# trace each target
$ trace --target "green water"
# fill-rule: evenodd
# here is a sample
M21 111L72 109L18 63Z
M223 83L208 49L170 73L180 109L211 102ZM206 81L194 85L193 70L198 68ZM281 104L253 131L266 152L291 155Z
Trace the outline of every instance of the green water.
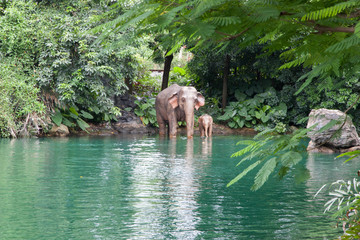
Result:
M234 167L239 160L228 157L240 147L235 144L243 137L235 136L218 136L206 140L198 138L189 141L179 136L177 140L161 140L157 137L133 137L114 138L68 138L44 139L0 140L0 239L164 239L332 239L339 235L340 230L333 227L335 223L329 216L323 214L324 195L313 200L314 193L324 184L341 178L350 179L355 175L356 161L343 165L343 160L335 160L333 155L311 155L304 164L310 169L311 177L306 183L298 184L290 177L280 181L272 178L260 191L254 192L249 191L252 179L249 177L229 188L225 186L240 170Z

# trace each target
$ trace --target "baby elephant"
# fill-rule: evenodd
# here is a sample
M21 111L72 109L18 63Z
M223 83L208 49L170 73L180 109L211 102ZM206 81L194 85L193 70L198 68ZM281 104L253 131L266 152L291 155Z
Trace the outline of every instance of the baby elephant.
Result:
M212 129L213 119L210 115L206 114L205 114L201 116L200 116L198 120L199 124L199 128L201 136L202 137L206 136L207 137L211 137L212 135Z

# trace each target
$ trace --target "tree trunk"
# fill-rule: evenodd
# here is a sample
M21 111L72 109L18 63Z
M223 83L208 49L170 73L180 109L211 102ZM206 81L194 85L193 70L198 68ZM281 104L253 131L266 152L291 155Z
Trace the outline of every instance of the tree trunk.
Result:
M163 74L162 81L162 85L161 90L163 90L168 87L169 78L169 74L171 66L171 63L173 59L173 54L170 55L165 57L164 69Z
M131 95L133 91L133 87L131 81L129 77L125 77L125 83L128 88L128 93Z
M228 78L230 70L230 56L227 54L225 57L225 61L223 77L223 84L222 101L222 111L224 112L227 103L228 87Z

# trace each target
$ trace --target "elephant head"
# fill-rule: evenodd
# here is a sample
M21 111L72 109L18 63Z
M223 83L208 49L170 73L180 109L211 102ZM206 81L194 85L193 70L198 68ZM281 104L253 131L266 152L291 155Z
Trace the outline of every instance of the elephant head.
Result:
M182 87L178 92L174 92L172 96L168 100L173 109L177 109L177 118L182 121L186 120L187 134L187 138L192 138L194 130L194 109L198 110L198 109L205 104L205 100L204 96L193 87Z

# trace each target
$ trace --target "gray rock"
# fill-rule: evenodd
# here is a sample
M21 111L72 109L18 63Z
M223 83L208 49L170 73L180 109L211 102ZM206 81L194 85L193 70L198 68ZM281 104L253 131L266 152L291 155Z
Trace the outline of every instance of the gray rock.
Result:
M120 133L127 133L142 134L146 133L151 134L155 133L155 129L148 127L143 124L140 119L135 119L134 121L124 122L120 121L112 124L113 128Z
M320 109L314 109L310 112L307 128L313 127L314 129L308 133L308 136L311 140L308 147L308 151L323 152L330 152L331 150L340 152L339 148L340 149L350 148L356 146L360 146L360 140L355 128L350 117L346 117L346 114L338 110ZM319 132L319 130L333 120L338 121L335 125L324 131ZM342 128L339 130L343 123L346 118L346 121ZM325 151L324 146L326 149Z
M49 131L49 134L52 136L63 136L61 137L68 136L70 133L68 127L62 124L60 126L54 125L52 127Z

